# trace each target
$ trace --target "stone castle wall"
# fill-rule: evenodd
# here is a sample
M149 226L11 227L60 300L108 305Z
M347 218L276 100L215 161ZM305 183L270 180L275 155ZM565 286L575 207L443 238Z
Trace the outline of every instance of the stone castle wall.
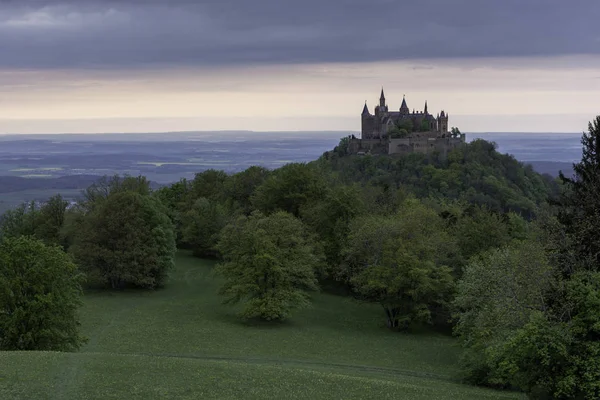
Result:
M465 144L466 137L463 133L458 137L454 137L444 134L440 136L439 132L417 132L406 138L389 139L385 138L379 139L360 139L354 138L350 139L349 150L350 154L377 154L400 155L414 153L420 153L425 154L437 151L445 158L448 152Z

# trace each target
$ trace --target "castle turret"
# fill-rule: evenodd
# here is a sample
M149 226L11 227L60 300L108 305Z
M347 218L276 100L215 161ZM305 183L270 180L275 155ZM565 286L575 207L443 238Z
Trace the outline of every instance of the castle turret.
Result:
M424 114L427 115L428 115L428 111L427 100L425 103L424 110Z
M364 104L363 110L361 115L365 116L366 115L370 115L370 113L368 109L366 101L365 102L365 106Z
M379 107L385 107L386 105L384 91L382 86L379 102L380 101L379 105L381 106Z
M441 133L447 133L448 131L448 115L444 112L446 111L442 110L437 119L438 125L438 131Z
M406 115L404 114L409 114L409 109L405 100L405 98L403 95L403 100L400 109L400 114Z

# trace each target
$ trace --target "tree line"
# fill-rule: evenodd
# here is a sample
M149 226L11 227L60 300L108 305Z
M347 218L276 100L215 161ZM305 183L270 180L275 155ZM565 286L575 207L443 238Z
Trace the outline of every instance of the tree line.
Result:
M600 120L597 116L582 138L583 156L572 177L553 178L540 175L508 155L498 154L494 144L479 139L442 157L438 154L413 154L399 158L380 156L348 156L345 141L312 163L291 163L273 171L256 166L232 175L212 169L154 191L144 177L105 177L88 188L73 208L57 196L38 208L33 203L5 213L0 221L0 349L75 350L86 340L78 334L76 311L85 286L122 290L132 287L157 289L167 284L176 249L190 249L195 256L219 259L215 272L222 278L220 293L227 303L241 303L240 318L279 321L293 317L294 310L311 305L310 293L322 289L381 306L381 322L391 330L406 332L423 323L456 334L464 349L461 362L464 380L475 384L524 390L532 398L592 398L600 396L600 365L596 360L600 305L600 282L597 269L600 261L600 156L598 152Z

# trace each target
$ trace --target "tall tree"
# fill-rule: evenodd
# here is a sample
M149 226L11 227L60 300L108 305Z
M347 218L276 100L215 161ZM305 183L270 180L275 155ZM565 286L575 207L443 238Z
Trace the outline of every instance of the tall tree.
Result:
M502 386L506 385L508 379L498 372L498 352L515 331L525 326L534 313L548 311L546 294L554 285L554 271L550 265L545 251L544 244L537 240L530 239L522 242L516 242L508 247L492 249L476 257L465 267L463 275L457 286L457 292L454 304L456 315L455 335L458 335L464 347L464 353L461 361L465 378L472 383Z
M81 304L82 292L81 288L82 276L70 258L58 246L47 246L39 240L28 237L4 238L0 245L0 350L32 350L65 351L76 350L84 341L79 331L78 309Z
M312 202L322 199L325 194L327 189L327 185L322 173L316 166L300 163L290 163L274 171L255 191L251 200L254 207L264 213L270 213L276 211L284 211L292 214L297 217L300 215L300 208Z
M191 248L195 256L216 256L216 246L221 229L226 225L228 218L227 209L216 201L205 198L199 198L188 211L183 214L182 231L182 241Z
M348 240L344 253L344 261L338 276L350 283L359 298L381 304L385 312L387 325L392 329L407 329L412 322L430 322L432 307L446 303L453 287L452 269L447 266L456 252L454 241L444 228L444 222L433 209L428 208L415 199L408 199L403 204L398 213L392 216L365 216L359 218L351 224Z
M266 320L282 320L288 318L294 309L305 307L310 304L309 292L317 289L315 270L321 262L321 258L301 222L289 213L277 212L268 217L256 212L248 217L242 216L238 220L224 228L217 247L223 257L223 262L217 266L216 273L224 277L225 281L219 292L226 297L226 303L243 303L242 318L258 318Z
M52 197L40 207L39 212L36 217L35 236L46 243L51 244L63 245L64 244L60 233L64 223L68 202L64 200L60 194L59 194Z
M133 191L120 191L111 194L91 211L77 218L71 231L74 235L71 250L82 268L92 276L105 282L113 289L122 288L127 284L148 288L160 287L165 283L168 271L174 266L175 240L174 228L165 208L156 197L145 196Z
M600 269L600 218L600 115L588 124L588 132L583 134L581 141L583 149L581 162L574 164L574 177L565 177L561 172L561 179L566 185L565 192L561 200L561 211L558 219L567 227L567 231L572 237L577 250L583 257L588 258L591 262L587 267L596 270ZM565 271L567 275L574 271Z
M95 183L84 190L82 194L84 198L77 204L83 209L87 211L92 209L97 205L101 203L108 198L110 194L127 191L134 192L144 196L151 194L150 182L143 176L131 177L133 176L123 176L115 175L111 177L106 176L102 177Z

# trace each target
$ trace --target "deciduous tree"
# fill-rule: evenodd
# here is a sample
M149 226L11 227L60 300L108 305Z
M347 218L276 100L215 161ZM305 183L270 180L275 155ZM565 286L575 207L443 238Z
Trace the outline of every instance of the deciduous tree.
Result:
M457 251L456 246L451 237L445 232L443 221L434 210L425 206L415 199L410 199L405 201L397 214L390 216L367 216L359 218L351 224L349 238L344 254L343 268L340 272L340 278L347 280L353 287L359 298L381 304L386 314L387 327L394 329L406 329L414 321L431 322L431 307L448 301L453 285L452 269L448 267L450 257Z
M84 341L79 331L78 309L81 304L82 292L81 288L82 276L69 256L56 246L48 246L39 240L23 236L15 238L5 238L0 244L0 350L32 350L65 351L76 350Z
M258 318L266 320L283 320L289 317L292 311L310 305L309 292L317 289L315 270L321 262L321 258L306 231L301 221L287 212L276 212L268 217L256 212L248 217L242 216L224 229L217 247L224 260L217 266L216 273L226 279L219 292L226 297L226 303L243 303L241 315L243 319Z
M175 241L174 228L165 208L157 198L132 191L119 191L109 195L89 212L77 218L71 232L75 235L71 249L82 268L94 277L106 282L112 289L121 288L128 284L147 288L160 287L165 283L168 271L174 266Z

